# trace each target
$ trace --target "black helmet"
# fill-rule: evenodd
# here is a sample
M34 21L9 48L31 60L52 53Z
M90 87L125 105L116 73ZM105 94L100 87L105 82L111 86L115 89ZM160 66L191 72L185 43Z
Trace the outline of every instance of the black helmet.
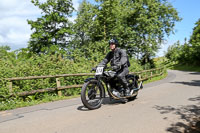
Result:
M115 44L117 46L118 45L118 41L116 39L112 39L110 40L109 41L109 46L111 44Z

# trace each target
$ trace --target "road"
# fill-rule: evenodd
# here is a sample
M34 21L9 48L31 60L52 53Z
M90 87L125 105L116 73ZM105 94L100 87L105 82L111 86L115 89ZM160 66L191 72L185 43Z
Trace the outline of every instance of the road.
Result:
M100 109L90 111L83 107L80 98L76 98L68 100L65 100L42 104L34 106L21 108L13 110L5 111L0 111L0 133L166 133L180 133L188 130L189 124L195 121L196 117L200 116L200 73L194 72L188 72L172 70L168 70L168 75L165 79L144 85L144 89L140 90L139 94L136 100L123 104L119 101L110 101L105 99L104 103Z

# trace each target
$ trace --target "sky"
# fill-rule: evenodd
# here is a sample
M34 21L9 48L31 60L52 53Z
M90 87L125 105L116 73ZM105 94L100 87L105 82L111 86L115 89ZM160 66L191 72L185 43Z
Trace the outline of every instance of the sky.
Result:
M169 1L178 12L180 17L182 18L182 21L176 23L175 27L174 28L175 30L175 34L172 34L168 37L166 37L166 41L162 46L162 50L161 48L157 54L157 56L163 56L164 54L167 50L168 46L172 45L173 44L179 40L183 45L184 41L186 37L188 41L189 40L191 35L192 35L193 29L195 27L195 23L200 19L200 0L169 0Z
M31 3L31 0L0 0L0 46L5 45L11 46L11 50L15 50L21 48L25 48L27 47L27 43L29 39L32 32L31 29L30 25L28 25L27 20L36 20L40 15L41 17L41 11ZM168 0L178 12L180 17L182 18L182 22L177 22L175 26L175 34L171 34L168 38L167 36L164 44L162 44L162 47L157 54L157 56L162 56L164 55L164 51L167 51L168 46L169 46L180 40L181 43L183 43L185 38L189 39L191 35L196 22L200 19L200 0ZM77 10L79 5L82 0L72 0L74 6ZM71 17L72 22L74 20L76 16ZM44 0L39 0L42 1L46 1ZM94 0L90 0L88 1L92 1Z

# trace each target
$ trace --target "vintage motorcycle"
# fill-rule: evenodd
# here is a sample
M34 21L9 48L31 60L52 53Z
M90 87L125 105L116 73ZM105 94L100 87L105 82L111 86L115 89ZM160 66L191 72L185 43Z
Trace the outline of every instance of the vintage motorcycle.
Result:
M106 94L108 94L111 100L112 99L117 99L115 100L121 99L125 99L129 101L133 100L137 97L139 89L143 88L142 87L142 80L138 86L138 81L139 77L136 75L128 74L126 77L129 87L131 91L131 95L129 96L125 96L125 91L123 87L120 83L116 76L116 72L109 70L111 68L107 67L107 68L103 66L99 66L96 68L96 72L94 78L88 78L86 79L81 91L81 99L84 106L91 110L95 109L100 108L104 98L106 97ZM107 69L108 69L108 71L104 71ZM107 88L107 93L106 91Z

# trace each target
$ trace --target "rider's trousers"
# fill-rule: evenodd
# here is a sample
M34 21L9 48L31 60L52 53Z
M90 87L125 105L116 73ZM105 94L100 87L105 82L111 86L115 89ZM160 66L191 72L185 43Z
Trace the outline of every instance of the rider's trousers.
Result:
M124 89L128 89L128 83L125 77L127 75L128 75L129 72L128 67L124 67L122 70L118 71L116 77L117 75L117 77L120 81L124 88Z

